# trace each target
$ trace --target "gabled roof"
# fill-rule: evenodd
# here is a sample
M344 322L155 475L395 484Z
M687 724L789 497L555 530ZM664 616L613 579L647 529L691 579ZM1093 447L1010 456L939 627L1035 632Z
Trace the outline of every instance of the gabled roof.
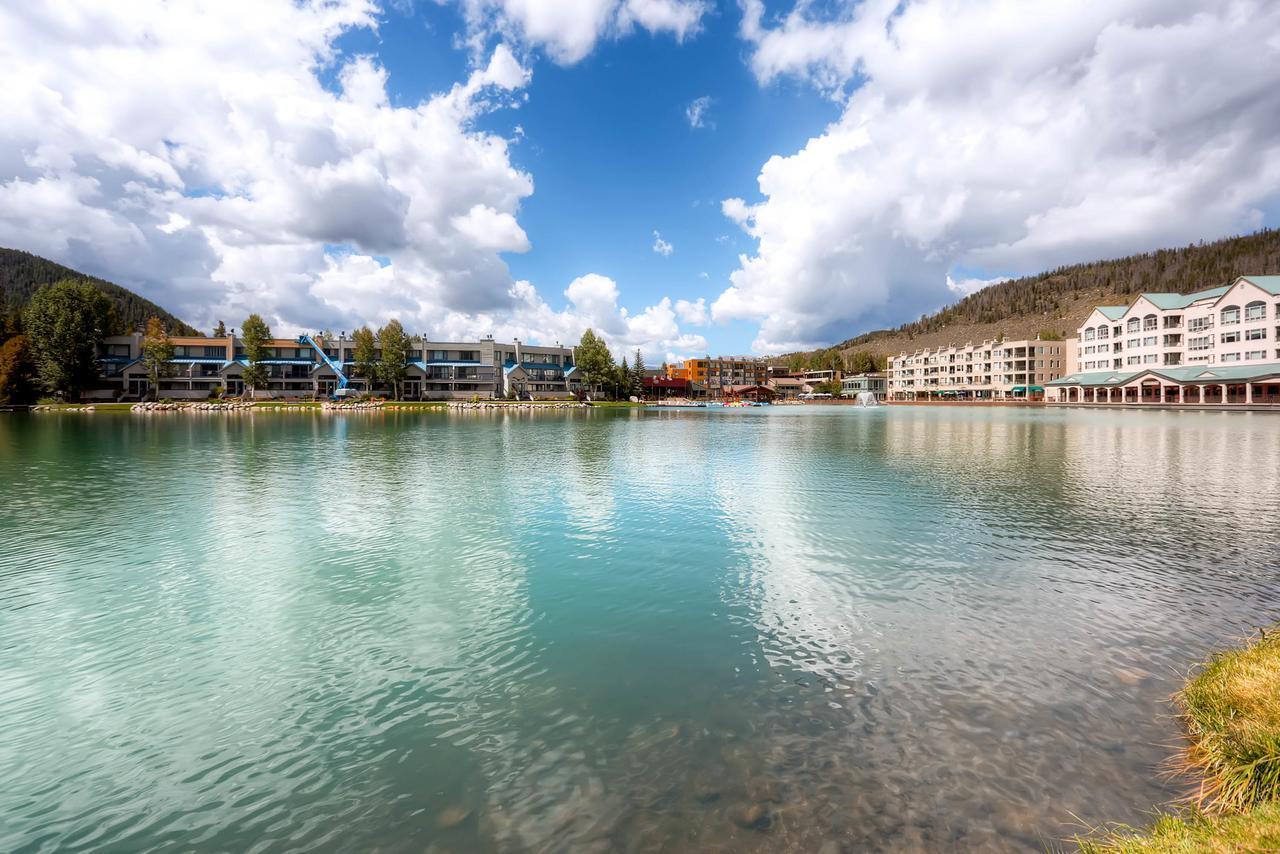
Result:
M1280 275L1267 275L1265 276L1241 276L1240 278L1253 284L1274 296L1280 296Z
M1120 319L1128 310L1128 306L1099 306L1096 310L1100 312L1109 319L1114 321Z
M1126 384L1139 376L1150 375L1181 383L1218 382L1240 382L1280 376L1280 363L1253 363L1237 364L1233 363L1229 365L1208 365L1204 364L1147 368L1142 370L1125 372L1109 371L1072 374L1046 383L1045 386L1118 386Z

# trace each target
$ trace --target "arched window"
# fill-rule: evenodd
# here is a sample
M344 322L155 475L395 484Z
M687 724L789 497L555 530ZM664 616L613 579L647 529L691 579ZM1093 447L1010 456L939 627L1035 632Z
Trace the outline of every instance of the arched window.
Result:
M1095 330L1092 328L1086 328L1084 331L1084 340L1089 341L1094 340L1095 336Z
M1140 327L1140 322L1139 318L1135 317L1129 319L1126 326L1127 332L1138 332Z
M1107 339L1109 336L1109 328L1106 324L1097 326L1097 339Z
M1259 300L1248 303L1245 308L1245 321L1252 321L1265 319L1266 315L1266 306L1264 302Z
M1143 330L1153 330L1158 328L1158 320L1156 314L1148 314L1143 319Z
M1220 321L1222 325L1240 323L1240 308L1237 306L1227 306L1222 309L1220 313Z

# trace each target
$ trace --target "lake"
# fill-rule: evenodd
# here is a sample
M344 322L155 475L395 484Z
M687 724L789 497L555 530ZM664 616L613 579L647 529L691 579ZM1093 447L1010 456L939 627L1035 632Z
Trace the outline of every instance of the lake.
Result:
M799 851L1044 849L1082 829L1080 822L1141 821L1185 787L1158 774L1179 740L1168 699L1193 661L1280 616L1280 418L1269 414L918 407L802 407L732 410L200 415L0 415L0 850Z

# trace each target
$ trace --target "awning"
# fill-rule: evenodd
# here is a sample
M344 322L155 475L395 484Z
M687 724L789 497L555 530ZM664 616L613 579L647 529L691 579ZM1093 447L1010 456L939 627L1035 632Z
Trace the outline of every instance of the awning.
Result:
M1014 386L1011 390L1012 393L1016 393L1025 392L1028 388L1025 386Z
M1044 387L1038 385L1034 385L1027 388L1031 392L1044 392Z

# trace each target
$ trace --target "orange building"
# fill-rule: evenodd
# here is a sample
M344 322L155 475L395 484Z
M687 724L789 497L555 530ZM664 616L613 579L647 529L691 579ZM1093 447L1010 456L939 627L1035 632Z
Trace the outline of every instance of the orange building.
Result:
M685 360L681 366L668 366L668 376L674 379L686 379L707 389L710 396L720 396L723 389L732 386L763 386L769 377L765 360L748 357L705 357Z

